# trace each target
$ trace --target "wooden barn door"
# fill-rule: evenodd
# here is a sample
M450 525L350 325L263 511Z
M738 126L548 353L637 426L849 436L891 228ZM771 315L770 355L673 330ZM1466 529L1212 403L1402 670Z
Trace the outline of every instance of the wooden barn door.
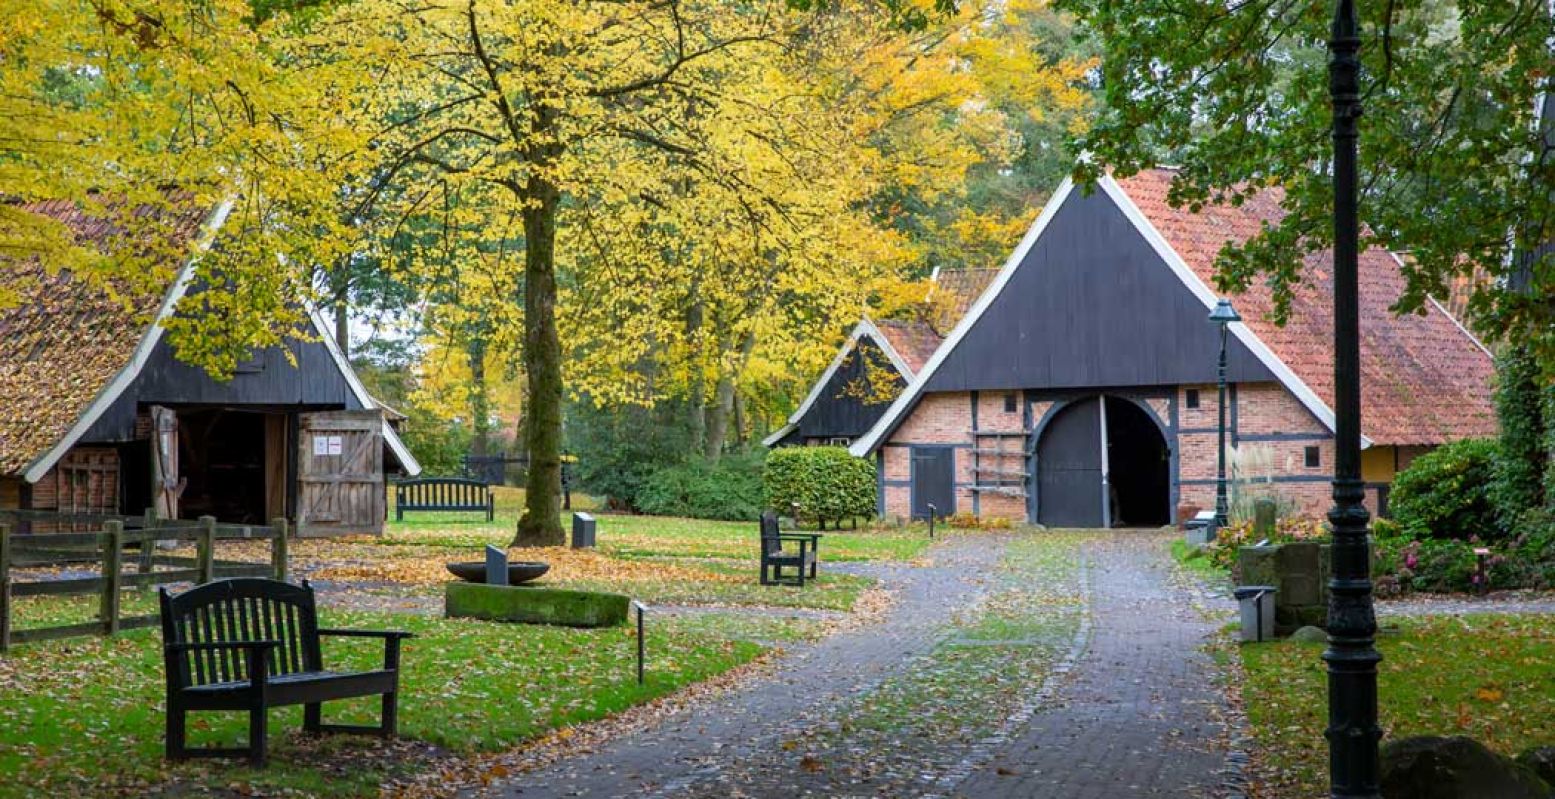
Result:
M180 498L188 482L180 477L178 454L179 450L177 413L173 410L162 406L151 406L150 411L152 429L151 434L154 504L156 514L159 519L178 519L180 510Z
M372 410L305 413L299 416L297 517L296 524L298 536L322 536L382 532L386 499L383 478L382 411Z
M1102 528L1106 523L1104 516L1106 502L1102 440L1104 419L1099 399L1091 398L1073 403L1053 417L1042 434L1037 451L1037 520L1046 527Z

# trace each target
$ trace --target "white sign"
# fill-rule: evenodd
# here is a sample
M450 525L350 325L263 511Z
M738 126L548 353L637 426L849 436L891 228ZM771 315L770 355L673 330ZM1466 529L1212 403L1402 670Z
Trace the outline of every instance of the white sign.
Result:
M343 437L338 435L315 435L313 439L313 455L318 456L340 456L343 451Z
M332 456L338 456L342 455L343 449L343 436L334 435L328 437L328 454Z

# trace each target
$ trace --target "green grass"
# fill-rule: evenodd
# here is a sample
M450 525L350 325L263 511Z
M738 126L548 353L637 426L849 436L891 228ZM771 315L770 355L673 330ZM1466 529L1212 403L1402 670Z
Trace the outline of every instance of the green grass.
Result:
M112 639L86 638L16 647L0 661L0 797L175 793L174 785L232 787L272 792L288 789L320 797L377 796L381 781L426 767L425 760L367 737L350 736L310 739L297 733L301 711L293 708L272 711L272 767L258 772L228 761L200 761L193 765L168 766L161 760L164 687L158 635L137 630ZM819 623L801 619L756 619L709 613L694 617L649 619L648 681L639 687L634 678L635 638L631 627L582 630L325 610L321 619L332 626L410 629L419 636L405 644L401 713L401 736L458 754L502 750L557 727L599 718L748 662L764 649L752 640L804 640L817 634ZM237 745L243 740L247 724L242 714L197 714L192 721L192 743ZM376 642L326 642L326 665L371 668L382 654ZM373 718L370 699L326 705L326 720L368 722Z
M1207 552L1201 547L1191 545L1181 538L1174 538L1170 544L1170 553L1173 559L1187 570L1204 580L1213 584L1227 584L1230 578L1229 574L1211 561Z
M1468 735L1503 753L1513 755L1529 747L1555 742L1555 634L1546 615L1433 617L1405 621L1398 633L1379 636L1378 645L1385 658L1379 668L1379 714L1388 739L1420 735ZM1326 749L1322 735L1326 710L1326 673L1320 657L1324 644L1283 643L1240 646L1240 656L1246 675L1243 698L1257 743L1259 776L1266 790L1259 796L1296 797L1326 795Z
M757 523L619 514L597 513L599 549L608 554L624 557L720 558L754 560L757 549ZM481 547L488 543L503 545L511 540L522 505L522 489L500 487L496 489L496 520L488 523L478 514L440 513L413 513L401 522L394 521L392 509L382 542L387 545ZM908 561L923 555L931 543L922 529L909 529L825 531L821 544L822 559L837 561ZM588 511L593 502L575 495L575 508ZM571 514L564 514L563 529L570 530Z

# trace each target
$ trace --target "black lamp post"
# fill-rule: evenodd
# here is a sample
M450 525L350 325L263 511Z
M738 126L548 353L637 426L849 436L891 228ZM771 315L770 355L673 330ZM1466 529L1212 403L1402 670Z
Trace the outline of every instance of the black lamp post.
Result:
M1228 525L1229 506L1227 488L1227 370L1228 366L1227 349L1229 325L1242 320L1228 299L1221 298L1209 316L1209 321L1219 326L1220 342L1218 365L1218 408L1219 420L1218 429L1219 437L1215 525L1217 530Z
M1337 0L1328 46L1333 148L1334 221L1333 278L1334 306L1335 443L1334 506L1329 513L1333 534L1327 650L1329 723L1325 735L1329 743L1331 795L1335 799L1375 799L1380 796L1377 665L1381 658L1373 643L1376 629L1370 577L1369 515L1364 506L1364 485L1361 479L1358 290L1358 121L1361 114L1358 53L1361 42L1354 0Z

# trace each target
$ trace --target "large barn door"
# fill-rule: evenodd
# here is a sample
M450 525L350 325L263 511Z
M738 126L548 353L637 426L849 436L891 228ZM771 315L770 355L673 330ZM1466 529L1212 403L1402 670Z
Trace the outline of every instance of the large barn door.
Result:
M180 511L180 498L187 484L180 476L179 461L178 422L176 412L163 406L152 406L149 410L152 422L151 450L152 456L154 503L155 511L159 519L177 519Z
M1039 523L1051 527L1103 527L1105 502L1101 437L1102 415L1100 399L1091 398L1068 405L1051 419L1042 434L1037 451L1037 514Z
M303 536L320 536L382 532L386 499L383 479L382 411L377 410L308 413L299 415L297 533Z

